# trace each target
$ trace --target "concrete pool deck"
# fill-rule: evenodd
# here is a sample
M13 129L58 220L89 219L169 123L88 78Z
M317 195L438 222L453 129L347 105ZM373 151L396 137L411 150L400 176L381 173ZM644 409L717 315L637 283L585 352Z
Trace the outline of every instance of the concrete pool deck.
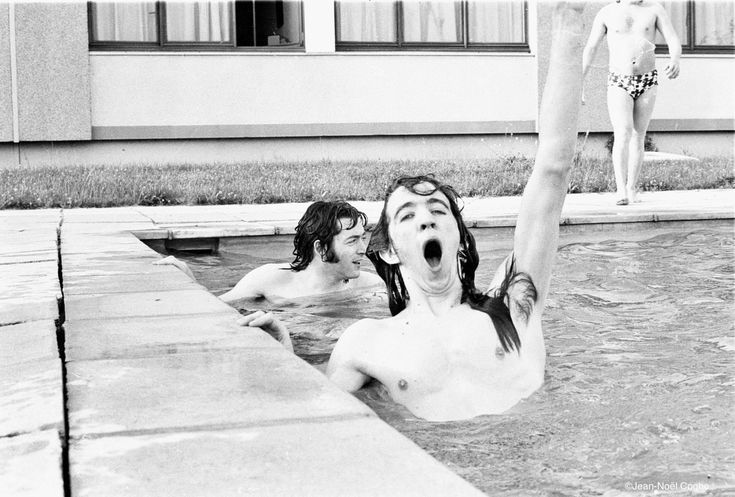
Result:
M316 370L291 354L260 330L237 327L238 313L173 267L152 264L162 257L139 240L290 234L307 204L199 206L17 211L0 211L0 485L3 495L81 496L86 495L418 495L482 495L475 489L387 425L357 399L336 389ZM643 193L639 204L617 207L613 194L569 194L562 217L562 224L583 224L735 219L735 196L731 190ZM480 227L512 227L520 198L466 199L464 215L469 225ZM382 206L380 202L352 202L374 221Z

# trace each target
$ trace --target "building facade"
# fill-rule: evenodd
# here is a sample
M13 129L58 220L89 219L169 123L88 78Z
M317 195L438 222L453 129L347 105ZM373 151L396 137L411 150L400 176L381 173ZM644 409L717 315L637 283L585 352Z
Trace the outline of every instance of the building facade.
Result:
M134 2L72 2L0 3L0 58L10 63L0 65L0 165L98 163L211 163L272 160L459 158L533 152L540 98L549 59L551 2L447 0L438 1L298 0ZM732 149L735 124L735 60L733 42L734 3L728 0L683 0L665 3L685 47L678 80L662 80L650 131L667 152L702 154ZM605 106L606 52L602 48L587 78L581 130L598 142L612 131ZM586 13L589 23L605 2L592 2ZM658 51L659 69L667 62L663 43Z

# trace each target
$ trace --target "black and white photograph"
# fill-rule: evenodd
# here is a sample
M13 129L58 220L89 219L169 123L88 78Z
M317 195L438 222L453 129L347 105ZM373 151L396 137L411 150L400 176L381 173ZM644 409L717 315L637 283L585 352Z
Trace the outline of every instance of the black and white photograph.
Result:
M634 497L735 496L735 2L731 0L0 0L0 497Z

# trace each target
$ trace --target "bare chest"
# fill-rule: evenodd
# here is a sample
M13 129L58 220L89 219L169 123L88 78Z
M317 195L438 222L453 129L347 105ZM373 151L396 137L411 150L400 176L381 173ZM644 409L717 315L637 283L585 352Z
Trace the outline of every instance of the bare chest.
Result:
M509 392L527 391L531 383L535 385L539 370L543 372L543 355L513 351L505 351L501 345L491 320L486 314L466 309L444 317L422 322L420 326L415 323L400 324L390 331L383 356L373 360L370 374L386 387L393 399L425 418L445 417L437 413L491 411L497 407L501 411L507 409L506 400L517 397ZM447 414L448 418L457 418L454 414Z
M606 23L609 35L628 36L636 38L642 38L648 41L653 41L656 30L656 14L645 9L637 8L635 9L622 9L614 12L607 18Z

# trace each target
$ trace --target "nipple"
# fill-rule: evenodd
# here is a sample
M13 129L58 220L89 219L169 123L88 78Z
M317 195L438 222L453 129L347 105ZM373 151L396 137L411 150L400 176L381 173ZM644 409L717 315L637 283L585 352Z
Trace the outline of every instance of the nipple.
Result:
M503 348L499 346L496 348L495 354L496 358L501 359L503 359L505 355L505 352Z
M405 379L400 379L398 383L398 386L400 390L405 390L408 388L408 384Z

